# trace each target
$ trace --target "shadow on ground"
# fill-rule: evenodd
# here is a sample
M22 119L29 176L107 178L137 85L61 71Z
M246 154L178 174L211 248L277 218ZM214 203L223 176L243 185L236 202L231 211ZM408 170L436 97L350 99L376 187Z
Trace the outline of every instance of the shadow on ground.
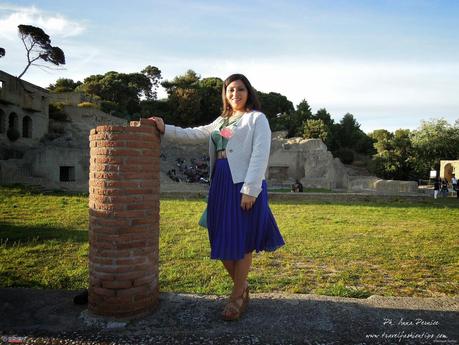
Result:
M356 299L313 295L285 294L252 294L248 312L237 322L225 322L218 317L226 299L217 296L168 293L161 293L157 309L143 318L121 323L88 315L86 308L73 305L72 299L76 292L61 290L17 289L0 289L0 329L3 336L23 336L33 339L33 344L63 344L68 343L89 344L215 344L448 344L458 344L459 298L420 298L371 296L367 299Z

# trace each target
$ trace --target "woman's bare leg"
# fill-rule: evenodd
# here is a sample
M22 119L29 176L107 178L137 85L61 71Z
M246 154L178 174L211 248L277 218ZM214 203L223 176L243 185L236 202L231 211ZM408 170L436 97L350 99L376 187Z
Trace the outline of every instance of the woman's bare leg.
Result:
M245 290L247 286L247 279L249 271L251 266L252 260L252 252L245 254L244 258L240 260L235 261L234 270L234 285L232 293L232 297L236 298L242 295Z
M243 302L240 297L248 286L247 278L250 268L252 260L252 253L248 253L242 260L222 260L224 265L231 277L234 283L233 288L231 295L231 299L235 300L238 305L241 306ZM229 310L225 307L222 313L225 317L229 317L233 312Z
M234 283L234 276L235 260L221 260L228 273L233 281Z

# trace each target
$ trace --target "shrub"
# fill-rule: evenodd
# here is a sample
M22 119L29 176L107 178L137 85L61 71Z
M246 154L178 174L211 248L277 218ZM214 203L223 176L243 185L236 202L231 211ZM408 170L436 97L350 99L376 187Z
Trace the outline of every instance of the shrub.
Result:
M49 118L56 121L64 122L68 122L69 120L66 113L63 111L65 105L68 105L65 103L61 102L58 102L54 103L50 103L49 106Z
M119 107L118 104L115 103L110 101L103 100L100 104L100 109L104 112L110 114L116 111L119 111Z
M351 164L354 160L354 152L350 149L346 148L342 148L338 150L336 154L338 158L342 161L343 164Z
M89 102L82 102L77 105L80 108L97 108L97 105L95 103Z

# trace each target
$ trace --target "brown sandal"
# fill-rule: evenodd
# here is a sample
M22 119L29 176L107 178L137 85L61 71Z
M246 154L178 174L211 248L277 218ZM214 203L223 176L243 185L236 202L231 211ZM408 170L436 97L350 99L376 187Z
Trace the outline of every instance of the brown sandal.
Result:
M243 313L246 309L249 299L249 290L248 286L244 291L241 296L234 298L230 298L223 310L222 315L223 320L229 321L238 320ZM238 304L237 301L242 299L241 305Z

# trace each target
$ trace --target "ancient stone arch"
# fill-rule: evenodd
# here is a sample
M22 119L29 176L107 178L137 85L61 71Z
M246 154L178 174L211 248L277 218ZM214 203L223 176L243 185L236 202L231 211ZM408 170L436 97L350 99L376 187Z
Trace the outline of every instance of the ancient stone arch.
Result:
M451 163L447 163L444 167L443 174L444 178L449 181L451 180L453 173L453 167Z
M9 119L8 128L13 128L19 131L18 125L19 123L18 116L15 112L11 112L9 116Z
M25 116L22 121L22 136L25 138L32 138L32 120L29 116Z
M0 110L0 133L5 133L6 131L6 116L5 112L1 109Z

